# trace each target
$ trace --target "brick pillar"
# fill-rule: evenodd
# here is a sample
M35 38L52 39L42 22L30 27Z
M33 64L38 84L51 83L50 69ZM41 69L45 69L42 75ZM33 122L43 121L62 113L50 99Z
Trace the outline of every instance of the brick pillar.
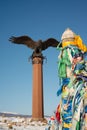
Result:
M40 120L43 120L44 119L44 115L43 100L43 67L42 69L43 61L43 57L34 57L32 58L33 70L33 82L32 97L32 120L38 120L36 121Z

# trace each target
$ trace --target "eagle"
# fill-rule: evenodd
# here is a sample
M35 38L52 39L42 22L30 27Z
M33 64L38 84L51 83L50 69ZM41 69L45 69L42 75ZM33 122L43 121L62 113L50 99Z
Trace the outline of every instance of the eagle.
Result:
M53 38L50 38L44 41L41 40L35 41L31 38L28 36L18 36L20 37L11 36L9 39L9 40L11 43L20 44L26 45L28 47L34 50L34 53L37 54L41 53L42 51L47 49L49 47L57 47L58 46L60 42ZM60 46L61 48L61 43Z

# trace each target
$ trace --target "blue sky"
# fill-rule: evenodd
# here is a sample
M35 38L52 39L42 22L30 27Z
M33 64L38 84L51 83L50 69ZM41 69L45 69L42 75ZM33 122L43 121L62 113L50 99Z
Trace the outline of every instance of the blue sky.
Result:
M56 39L60 41L61 40L61 36L64 30L69 27L70 28L77 34L79 34L82 38L84 43L87 44L87 1L85 0L72 0L74 1L66 0L67 1L61 0L0 0L0 112L4 111L20 113L25 114L32 114L32 65L31 60L29 63L28 60L32 53L32 50L22 45L11 44L8 40L11 36L19 36L26 35L30 36L33 40L37 40L42 39L43 41L51 37ZM43 68L44 96L44 114L48 115L52 115L54 110L55 110L59 102L60 98L56 96L56 93L59 86L57 68L58 55L59 53L56 48L48 48L47 50L43 51L43 55L47 57L47 64L44 60Z

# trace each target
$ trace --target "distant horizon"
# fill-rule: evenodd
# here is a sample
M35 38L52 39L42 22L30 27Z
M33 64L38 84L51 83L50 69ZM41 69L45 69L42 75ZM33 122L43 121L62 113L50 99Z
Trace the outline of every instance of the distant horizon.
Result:
M14 117L18 116L23 117L27 117L32 118L32 114L27 115L29 114L16 113L4 112L0 112L0 116L10 117ZM53 115L44 115L44 117L51 117Z

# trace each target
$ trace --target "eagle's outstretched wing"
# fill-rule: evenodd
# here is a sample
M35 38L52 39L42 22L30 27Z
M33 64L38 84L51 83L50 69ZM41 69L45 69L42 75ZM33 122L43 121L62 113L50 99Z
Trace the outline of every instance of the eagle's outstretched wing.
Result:
M48 48L49 47L57 47L60 42L53 38L50 38L46 40L47 41L42 42L41 47L42 50L44 50ZM61 48L61 43L60 46Z
M57 46L59 43L60 42L53 38L46 39L48 40L42 42L42 40L37 41L37 42L33 40L29 37L28 36L24 36L16 37L12 36L9 40L10 41L13 43L19 44L23 44L27 46L32 49L37 50L42 50L40 51L47 49L49 47L57 47Z
M35 49L37 46L37 42L33 41L30 37L26 36L15 37L13 36L8 40L12 42L12 43L19 44L23 44L27 46L32 49Z

